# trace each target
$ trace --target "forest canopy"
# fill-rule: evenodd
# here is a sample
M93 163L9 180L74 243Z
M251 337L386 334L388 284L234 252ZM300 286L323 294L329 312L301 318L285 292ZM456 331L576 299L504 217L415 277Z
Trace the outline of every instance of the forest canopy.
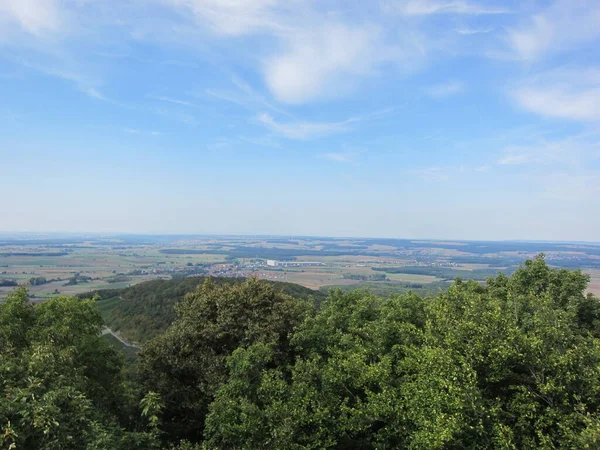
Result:
M0 448L58 448L305 449L517 449L598 448L600 439L600 305L597 298L586 292L588 277L579 271L551 269L542 256L526 262L512 276L498 275L482 283L457 279L448 291L431 298L408 294L381 298L367 291L333 291L322 301L297 297L254 278L237 284L205 281L175 304L173 322L142 346L136 368L125 371L123 357L101 337L102 318L94 300L60 296L34 307L28 303L26 290L16 290L0 308Z

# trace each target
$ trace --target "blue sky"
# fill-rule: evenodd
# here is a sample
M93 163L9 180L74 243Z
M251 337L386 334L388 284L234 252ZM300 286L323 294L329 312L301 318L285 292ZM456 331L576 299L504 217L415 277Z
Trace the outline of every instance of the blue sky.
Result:
M458 239L600 240L600 3L595 0L517 1L416 0L345 1L251 0L0 0L0 187L3 197L0 231L64 231L371 236Z

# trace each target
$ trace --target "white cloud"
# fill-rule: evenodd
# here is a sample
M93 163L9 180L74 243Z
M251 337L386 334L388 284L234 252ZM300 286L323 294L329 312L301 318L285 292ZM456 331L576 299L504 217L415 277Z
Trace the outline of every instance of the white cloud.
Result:
M408 24L398 27L385 26L380 16L362 17L358 18L346 13L343 9L335 12L324 10L321 3L277 0L162 0L180 11L192 11L196 20L219 38L232 38L249 35L257 35L269 38L254 57L260 62L265 83L271 94L281 102L297 104L338 96L354 89L361 77L376 75L384 64L391 63L403 70L411 70L422 63L427 53L424 35L411 28ZM210 90L210 94L233 98L226 93ZM244 85L236 87L244 91ZM251 98L253 93L245 92Z
M286 39L286 49L281 53L267 58L264 67L265 81L272 94L280 101L293 104L302 103L324 97L333 97L352 86L353 76L373 74L379 64L394 59L394 50L388 48L382 38L380 28L372 26L353 26L337 23L327 25L311 30L307 30Z
M458 81L450 81L440 84L431 86L425 89L425 93L429 96L434 98L441 99L456 95L464 91L464 86L462 82Z
M262 113L257 118L258 121L274 133L290 139L308 139L348 130L348 126L352 119L346 121L340 122L321 123L317 122L294 122L284 123L278 122L268 114Z
M600 69L591 69L561 69L539 74L524 81L510 92L513 97L521 107L529 111L543 116L585 121L600 121Z
M386 11L393 11L408 16L420 16L438 14L480 15L499 14L505 14L509 12L506 8L488 6L473 2L473 3L461 0L449 1L427 0L388 0L381 3Z
M26 32L36 36L40 36L59 31L64 21L64 17L58 0L0 0L0 25L3 18L8 20L17 24Z
M578 45L589 43L600 36L600 3L596 0L557 0L551 7L540 13L531 16L522 26L509 30L507 37L508 43L515 56L520 59L527 60L537 59L548 53L564 51Z

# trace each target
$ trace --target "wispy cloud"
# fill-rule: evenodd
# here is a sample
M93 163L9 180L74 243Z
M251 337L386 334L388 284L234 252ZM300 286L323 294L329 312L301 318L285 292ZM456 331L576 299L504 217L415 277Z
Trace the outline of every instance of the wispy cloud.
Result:
M433 98L440 99L446 98L455 95L462 93L464 90L464 84L459 81L449 81L447 82L431 86L425 89L424 92L429 96Z
M339 162L348 163L353 161L353 157L354 156L343 153L327 153L322 155L323 158L328 159L332 161Z
M259 93L246 82L240 78L236 76L232 76L231 81L238 89L242 93L243 93L250 102L261 107L265 107L271 110L284 115L291 116L288 112L280 108L275 106L270 102L264 96Z
M600 3L596 0L557 0L547 9L530 17L519 27L509 29L507 36L508 43L516 59L529 60L537 59L546 54L568 50L574 46L591 42L600 36Z
M162 134L158 131L147 131L131 128L125 128L124 131L130 134L143 135L158 136Z
M149 96L149 98L150 98L170 103L184 106L193 108L197 108L198 106L188 101L170 98L171 97L159 96Z
M260 109L268 109L276 113L292 117L288 112L274 105L242 79L236 76L231 76L230 80L234 89L228 90L205 89L204 94L220 100L232 103L251 112L255 112Z
M329 160L334 162L341 163L349 164L351 163L355 163L359 152L332 152L330 153L326 153L319 155L320 158Z
M600 136L594 133L588 133L559 139L551 140L545 139L530 145L515 145L506 147L498 161L499 165L526 165L545 166L556 165L571 168L575 170L579 170L585 167L590 163L596 160L600 159Z
M86 88L81 90L90 97L104 101L111 101L106 97L95 88Z
M285 31L285 27L282 23L281 11L277 8L283 6L278 0L255 0L233 1L211 0L165 0L166 3L186 10L193 13L199 21L207 24L213 32L221 35L238 36L251 33L258 33L268 31L276 31L281 32Z
M74 83L78 89L84 92L89 89L94 89L100 83L96 76L89 75L78 67L72 67L77 65L72 63L68 58L54 55L56 61L50 62L46 60L50 59L46 56L43 61L37 61L32 58L16 58L15 62L30 69L37 71L45 75L62 79Z
M482 5L481 3L469 2L461 0L450 1L428 0L387 0L382 3L387 10L397 12L407 16L420 16L438 14L480 15L501 14L510 13L506 8Z
M600 121L600 68L588 69L583 69L560 69L539 74L523 81L516 87L511 90L512 96L521 107L529 111L543 116L586 121Z
M36 71L47 76L57 78L72 83L77 90L91 98L115 105L120 107L131 108L131 106L107 96L99 89L103 82L94 74L90 74L88 70L81 67L82 64L73 60L70 56L58 53L57 55L50 55L55 57L57 61L48 62L48 55L38 55L41 61L33 61L33 59L26 59L22 58L15 61L23 66Z
M121 108L131 109L135 108L134 106L127 104L106 96L100 91L96 88L92 87L81 87L80 85L79 90L91 98L117 106Z
M454 30L457 34L468 36L468 35L485 34L494 31L494 27L480 28L469 28L463 27L465 28L458 28Z
M292 122L284 123L278 122L266 113L262 113L257 118L258 122L274 133L290 139L310 139L344 131L348 129L350 122L349 120L341 122L325 122L321 123L317 122Z
M61 7L61 3L57 0L0 0L0 19L4 19L17 25L27 33L40 37L60 31L61 28L65 21L65 14Z
M310 139L347 131L351 129L352 125L367 121L371 121L385 116L392 112L394 108L388 108L360 116L353 116L343 121L333 122L290 121L285 123L277 121L270 115L266 113L259 114L256 119L261 124L274 133L289 139Z

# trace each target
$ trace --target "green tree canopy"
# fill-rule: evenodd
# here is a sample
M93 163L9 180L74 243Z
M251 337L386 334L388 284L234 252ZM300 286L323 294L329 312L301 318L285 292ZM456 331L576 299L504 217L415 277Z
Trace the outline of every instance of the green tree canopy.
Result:
M226 358L239 348L244 348L258 342L273 343L277 346L276 356L282 358L289 357L289 336L300 321L309 304L278 291L270 284L251 278L243 283L234 285L217 285L209 279L185 297L184 301L176 305L177 320L163 334L146 344L140 356L140 369L146 388L160 393L164 401L163 428L168 438L179 439L184 438L198 441L202 437L205 417L218 387L227 381Z
M597 299L584 294L588 278L580 272L550 269L541 256L520 268L513 277L498 276L484 284L457 280L448 292L427 300L408 294L383 301L366 292L333 293L318 312L304 321L291 340L290 352L297 356L282 365L277 345L261 342L237 350L226 360L230 378L218 390L206 421L205 448L280 448L284 449L317 448L512 449L598 448L600 444L598 408L600 404L600 344L597 338Z
M124 401L121 380L122 357L100 337L101 317L93 300L79 301L74 298L60 296L34 307L29 303L26 289L21 288L10 295L5 302L0 304L0 448L45 449L89 449L150 448L152 441L142 433L126 433L120 425Z

